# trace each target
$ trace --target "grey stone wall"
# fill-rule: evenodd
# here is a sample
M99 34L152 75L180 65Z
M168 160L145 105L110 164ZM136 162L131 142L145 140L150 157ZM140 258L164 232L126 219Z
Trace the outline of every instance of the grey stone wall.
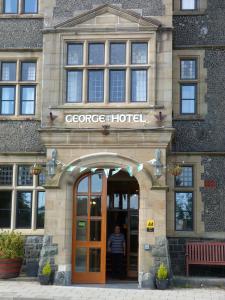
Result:
M0 121L0 153L3 152L43 152L44 148L40 141L40 136L38 130L40 127L40 121Z
M41 274L43 268L47 262L51 262L50 263L52 270L52 276L55 276L56 278L57 271L55 263L55 255L59 254L58 253L58 248L57 244L54 244L52 240L52 236L46 235L43 237L43 241L42 248L40 254L39 267L38 274ZM55 283L57 283L56 280ZM65 283L64 284L65 286Z
M194 46L201 46L206 51L204 65L207 70L207 94L205 98L208 109L205 119L197 121L190 121L179 120L172 122L176 130L173 146L174 152L224 152L225 146L224 132L225 132L225 70L225 50L221 46L225 46L225 33L224 29L225 21L225 1L213 0L208 0L208 8L205 15L197 16L174 16L174 48L183 47L187 49ZM204 202L204 219L206 232L225 232L225 223L224 219L225 211L225 202L224 197L225 193L224 184L224 177L225 157L217 157L202 157L202 163L206 171L202 175L202 180L216 180L217 184L217 189L201 188L202 198Z
M174 16L174 42L175 46L192 45L216 45L216 46L225 44L225 33L224 29L225 11L225 2L220 0L208 0L208 7L204 15L194 16Z
M37 275L39 263L40 253L42 248L43 238L42 236L27 236L25 242L24 257L22 269L21 271L27 275L25 276L31 277L35 277L33 276Z
M202 196L202 200L204 203L204 214L205 232L224 232L225 230L225 188L224 184L225 180L225 157L208 157L202 157L202 163L204 166L205 171L203 175L202 174L202 179L207 180L215 180L216 184L216 189L208 188L201 188Z
M43 27L43 19L18 19L0 19L0 49L20 48L25 49L31 49L42 48L43 42L42 33L41 31Z
M56 0L56 6L54 9L54 18L59 19L69 18L73 17L74 11L85 10L89 10L93 8L93 5L112 4L121 4L124 9L143 9L143 15L148 16L160 16L164 15L165 9L164 5L162 0L84 0L86 1L80 0Z
M203 121L174 121L173 123L176 130L175 137L175 142L172 150L183 152L183 151L202 152L208 151L219 152L223 152L225 148L225 141L224 137L225 127L225 79L224 81L225 73L225 50L218 50L206 50L205 62L205 66L207 69L208 74L207 83L207 94L205 100L207 103L208 109L208 113Z
M168 238L169 248L171 263L172 270L174 275L186 275L185 248L186 242L191 242L216 241L220 241L225 242L225 240L200 239L188 238ZM202 266L196 265L198 266L191 266L190 271L190 275L195 274L195 275L206 276L213 276L217 277L221 276L225 276L225 270L222 266L222 268L215 268L212 266Z

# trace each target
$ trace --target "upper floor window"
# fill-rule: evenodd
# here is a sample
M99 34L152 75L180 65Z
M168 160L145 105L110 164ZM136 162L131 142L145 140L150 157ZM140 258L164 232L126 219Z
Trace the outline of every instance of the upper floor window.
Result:
M23 3L23 13L26 14L36 14L38 11L38 0L24 0Z
M1 71L0 74L0 115L35 115L36 91L36 62L32 61L2 61L0 64Z
M18 0L4 0L3 5L3 13L8 14L17 14L18 12Z
M197 0L180 0L181 2L181 10L196 10L197 8Z
M19 14L17 13L26 14L34 14L38 13L38 0L3 0L3 13L8 14Z
M66 102L71 103L118 103L143 102L147 102L149 93L147 83L150 66L148 54L149 50L148 42L112 41L114 42L99 42L69 43L67 46L67 62L65 67L67 75L67 85Z
M196 114L197 108L197 92L198 88L197 83L197 60L195 59L186 59L186 58L180 60L180 108L181 114Z

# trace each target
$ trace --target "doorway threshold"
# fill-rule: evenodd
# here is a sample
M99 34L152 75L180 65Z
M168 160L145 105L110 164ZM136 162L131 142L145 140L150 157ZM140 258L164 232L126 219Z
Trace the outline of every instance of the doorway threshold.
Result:
M76 284L77 287L86 287L91 288L91 287L95 288L99 288L120 289L139 289L138 284L137 282L126 280L109 280L104 284Z

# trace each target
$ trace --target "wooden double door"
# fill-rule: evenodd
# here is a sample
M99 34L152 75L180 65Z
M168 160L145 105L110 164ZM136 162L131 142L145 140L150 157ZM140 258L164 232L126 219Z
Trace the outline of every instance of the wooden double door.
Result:
M72 283L105 283L106 279L106 260L107 238L107 209L112 211L112 207L109 207L109 196L107 197L107 179L104 172L99 172L95 173L89 173L79 179L74 188L74 204L72 254ZM134 211L129 213L131 224L136 223L138 211ZM130 256L126 257L132 266L131 259L136 260L136 257L132 256L132 249L129 249L129 244L131 244L128 237L128 250L130 250ZM136 233L136 224L135 226L135 235Z

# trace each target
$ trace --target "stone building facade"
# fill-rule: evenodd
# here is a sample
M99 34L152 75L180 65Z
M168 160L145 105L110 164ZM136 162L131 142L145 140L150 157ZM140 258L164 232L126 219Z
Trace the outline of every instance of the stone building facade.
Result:
M223 69L224 59L223 5L221 1L203 0L192 1L164 0L132 1L122 0L114 1L40 0L28 1L18 0L16 6L9 1L0 0L0 56L1 70L0 87L1 91L0 132L0 227L19 231L27 236L24 271L29 270L29 263L39 263L39 272L49 259L55 271L55 283L63 285L79 282L105 282L107 265L106 243L110 218L116 212L106 202L111 200L108 190L113 189L122 193L119 202L127 195L126 217L138 216L137 231L131 229L131 220L123 224L127 239L127 274L136 277L140 285L153 285L155 271L160 262L167 264L173 274L185 274L185 242L191 240L221 240L225 239L223 169L224 164L223 135L223 100L224 90ZM83 216L78 214L81 196L86 199L88 209L99 200L102 207L102 215L92 211ZM97 175L101 178L102 190L96 194L91 187ZM30 168L35 164L42 164L43 170L39 176L30 175ZM181 164L182 172L179 176L170 175L170 168L177 164ZM131 203L133 195L138 198L136 215ZM90 183L86 190L78 191L85 181ZM119 181L127 186L123 193ZM153 228L149 229L147 225L153 222ZM136 191L132 191L132 185L137 187ZM114 199L113 206L119 210Z

